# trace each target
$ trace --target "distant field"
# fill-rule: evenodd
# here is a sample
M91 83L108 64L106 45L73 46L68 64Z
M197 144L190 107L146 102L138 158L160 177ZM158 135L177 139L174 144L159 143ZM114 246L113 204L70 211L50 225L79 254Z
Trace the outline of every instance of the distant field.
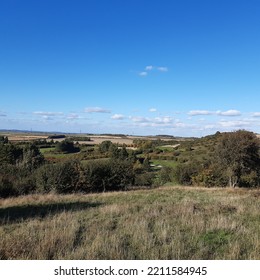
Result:
M80 144L99 144L104 141L111 141L112 143L125 144L128 146L132 146L134 138L135 139L139 139L156 140L159 138L157 137L145 136L125 136L101 135L94 135L82 134L78 135L78 134L75 136L83 136L90 137L91 141L79 141ZM16 133L9 132L5 133L0 133L2 135L3 135L7 136L10 141L30 141L40 139L47 139L49 135L53 135L50 133L45 133L47 134L41 133L37 134L29 133ZM56 141L61 141L65 139L66 138L59 138L55 139L52 140ZM166 141L170 139L161 137L160 139ZM73 134L69 134L66 136L73 136ZM180 141L184 139L178 139ZM48 140L51 141L51 139Z
M133 143L133 139L127 138L116 137L96 136L90 136L91 141L79 141L80 144L91 144L91 145L103 143L101 142L106 141L111 141L113 143L118 144L116 143L123 145L121 144L132 145Z
M84 195L34 195L0 200L0 259L235 259L260 259L260 244L259 240L260 232L260 190L226 189L208 189L188 187L165 187L157 189Z
M28 135L12 134L5 134L5 136L7 136L9 141L31 141L41 139L47 139L48 136L42 135L34 135L26 134Z

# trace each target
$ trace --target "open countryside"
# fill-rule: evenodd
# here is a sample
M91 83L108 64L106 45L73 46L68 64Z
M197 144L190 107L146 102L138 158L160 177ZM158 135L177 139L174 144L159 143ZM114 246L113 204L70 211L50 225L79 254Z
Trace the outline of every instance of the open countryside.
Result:
M260 255L259 232L260 189L259 138L250 131L237 131L229 133L219 133L201 138L142 137L69 135L50 134L46 135L18 135L14 133L0 136L0 154L1 160L0 183L0 259L259 259Z
M10 260L142 260L137 266L144 264L146 260L173 260L157 263L176 265L174 260L254 260L260 260L260 38L260 0L184 0L98 0L57 1L13 0L0 2L0 248L0 277L31 280L28 271L19 272ZM237 275L248 279L251 272L257 274L257 263L247 262L234 262L239 270L232 271L226 261L215 271L223 273L223 277L209 272L206 277L226 278ZM176 274L197 275L180 266ZM29 271L38 273L33 279L45 276L36 266ZM9 273L16 272L18 276L11 277ZM197 276L202 276L199 266ZM190 262L183 261L184 267Z

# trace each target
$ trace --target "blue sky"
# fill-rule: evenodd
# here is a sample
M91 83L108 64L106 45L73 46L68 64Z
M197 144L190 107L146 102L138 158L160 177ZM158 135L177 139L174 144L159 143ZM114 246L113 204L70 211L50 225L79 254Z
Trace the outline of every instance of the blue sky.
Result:
M168 134L179 136L201 136L221 131L231 131L239 129L247 129L260 134L260 2L256 0L210 0L153 0L83 0L70 1L64 0L27 1L0 1L0 129L19 129L51 131L95 133L120 133L146 135Z

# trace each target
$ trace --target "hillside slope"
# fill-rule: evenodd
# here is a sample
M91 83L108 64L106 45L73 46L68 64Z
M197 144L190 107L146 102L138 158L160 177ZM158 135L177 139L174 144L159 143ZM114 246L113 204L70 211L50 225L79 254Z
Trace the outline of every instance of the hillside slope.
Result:
M260 258L259 228L260 216L260 192L256 190L209 189L188 187L166 187L157 189L84 195L34 195L0 200L0 259L256 259Z

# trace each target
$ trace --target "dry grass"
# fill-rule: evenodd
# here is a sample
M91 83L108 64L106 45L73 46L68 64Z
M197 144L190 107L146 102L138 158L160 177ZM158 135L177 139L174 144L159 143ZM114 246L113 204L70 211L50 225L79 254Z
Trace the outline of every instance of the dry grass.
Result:
M210 189L179 187L167 187L159 189L88 195L69 195L65 196L51 195L42 196L38 195L0 200L0 259L260 259L260 191L217 189Z

